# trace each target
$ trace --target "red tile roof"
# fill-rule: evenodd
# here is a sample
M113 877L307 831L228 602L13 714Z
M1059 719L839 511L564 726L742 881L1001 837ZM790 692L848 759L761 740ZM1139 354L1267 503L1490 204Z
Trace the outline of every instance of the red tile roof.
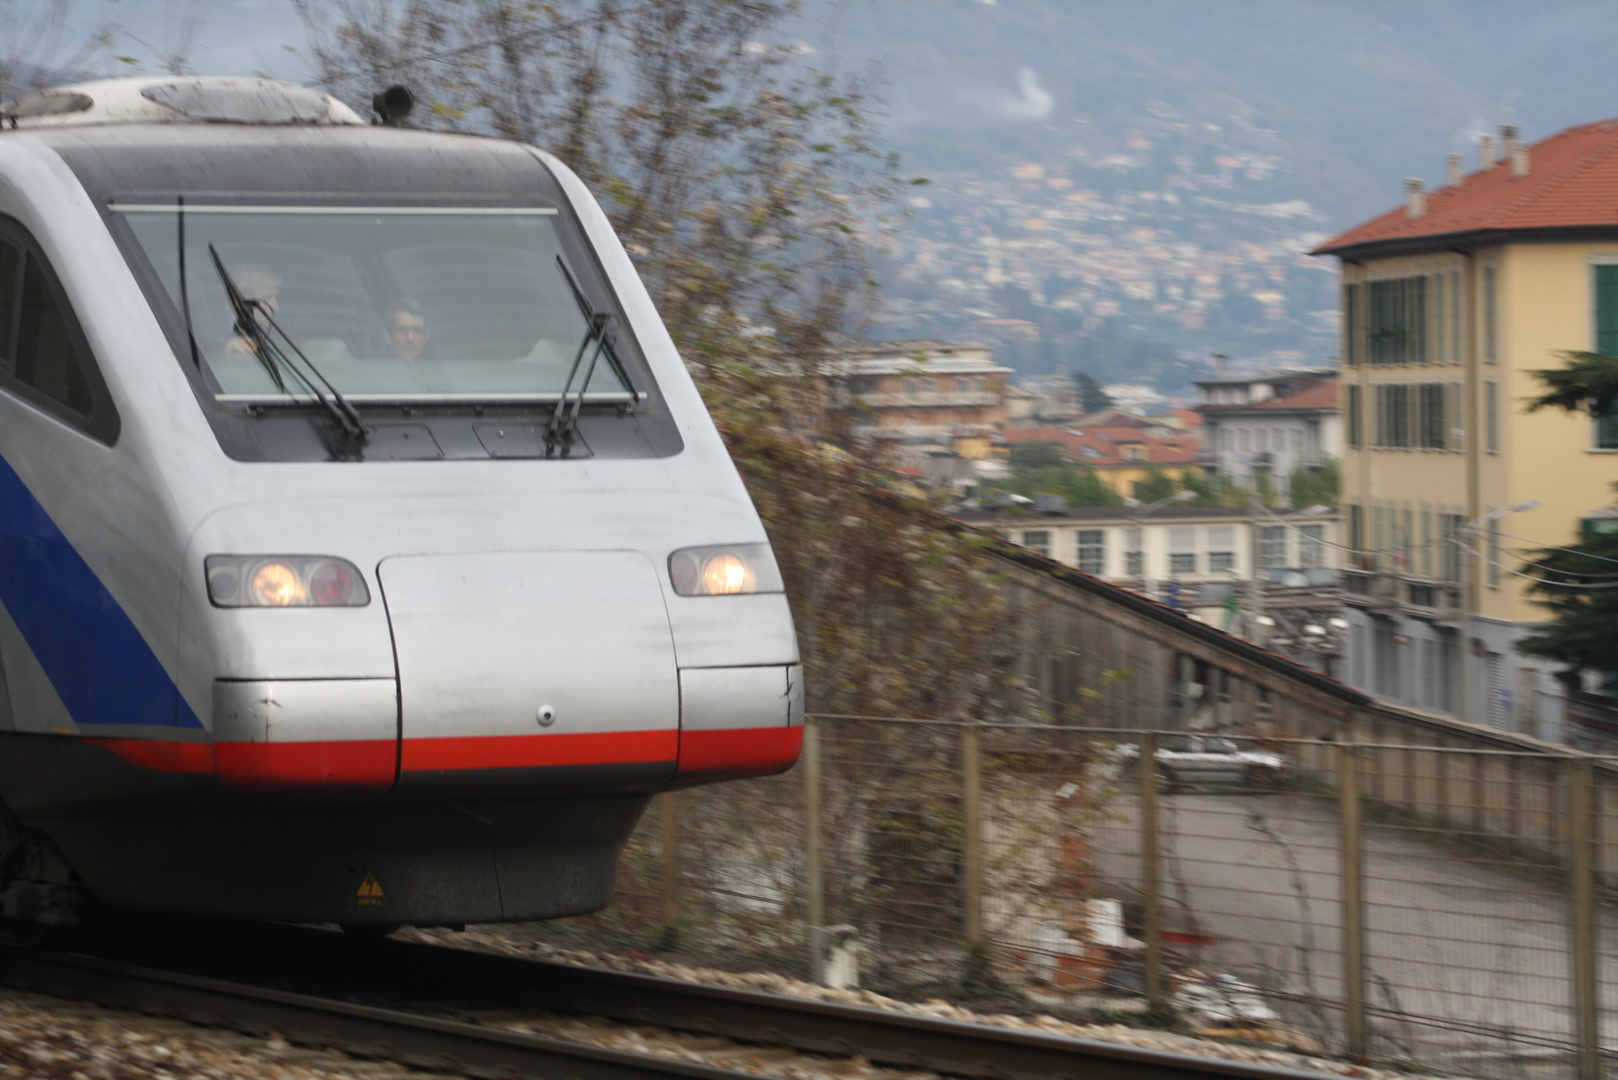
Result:
M1252 404L1206 404L1197 406L1201 414L1215 414L1223 412L1243 412L1253 410L1331 409L1339 409L1338 379L1334 376L1312 381L1291 394L1269 398L1261 402Z
M1402 205L1346 231L1314 249L1314 254L1332 254L1362 245L1489 230L1525 230L1598 226L1618 227L1618 118L1566 129L1528 148L1529 175L1516 178L1509 160L1466 176L1460 185L1441 187L1427 194L1425 215L1412 219Z
M1195 463L1200 449L1199 439L1189 434L1172 438L1157 438L1145 435L1133 427L1109 426L1076 428L1026 428L1004 429L1001 433L1008 442L1050 442L1060 444L1074 463L1099 468L1148 464L1178 465ZM1145 447L1146 461L1132 461L1124 457L1120 450L1120 444L1131 444Z

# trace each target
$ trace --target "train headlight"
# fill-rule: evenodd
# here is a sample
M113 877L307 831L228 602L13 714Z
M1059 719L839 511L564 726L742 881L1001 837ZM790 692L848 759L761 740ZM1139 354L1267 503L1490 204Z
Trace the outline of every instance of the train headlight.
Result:
M249 598L252 605L274 607L302 606L307 600L309 593L305 584L291 568L280 562L269 562L259 567L254 573L249 586Z
M364 606L369 603L369 591L359 570L347 560L317 556L256 556L210 555L205 560L205 572L210 599L216 606L229 608L250 607Z
M676 593L683 596L704 596L783 592L784 588L779 570L768 544L738 544L684 549L671 554L669 561L670 578Z

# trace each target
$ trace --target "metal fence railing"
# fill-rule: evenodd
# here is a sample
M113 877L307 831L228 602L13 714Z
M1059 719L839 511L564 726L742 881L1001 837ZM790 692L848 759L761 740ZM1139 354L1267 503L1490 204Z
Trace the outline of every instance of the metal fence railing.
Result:
M1565 1076L1590 1080L1609 1071L1618 1037L1618 884L1605 871L1618 864L1618 810L1599 781L1615 763L1581 756L1031 725L811 717L803 762L789 775L660 795L624 854L617 899L608 911L543 932L587 933L729 963L744 961L831 982L902 994L984 999L1076 1015L1174 1017L1198 1030L1273 1041L1308 1050L1484 1077Z

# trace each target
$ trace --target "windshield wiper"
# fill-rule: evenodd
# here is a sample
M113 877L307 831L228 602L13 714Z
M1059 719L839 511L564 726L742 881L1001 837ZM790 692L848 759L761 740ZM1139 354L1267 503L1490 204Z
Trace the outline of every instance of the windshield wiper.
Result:
M240 331L252 340L257 356L278 388L291 396L281 371L292 373L333 417L344 434L353 441L363 443L369 435L362 418L354 407L307 357L285 331L276 323L267 306L261 300L244 298L225 266L214 245L209 243L209 252L223 282ZM265 330L263 323L267 323L287 344L320 385L296 366ZM330 394L329 399L321 386Z
M615 351L611 348L608 332L614 320L611 312L596 312L583 293L562 257L558 255L557 264L588 324L586 332L578 347L565 384L547 428L545 440L548 455L553 452L556 445L561 444L565 455L573 442L585 394L601 355L605 350L609 362L633 396L633 385L618 363ZM593 343L594 348L570 413L567 409L569 394L581 362Z

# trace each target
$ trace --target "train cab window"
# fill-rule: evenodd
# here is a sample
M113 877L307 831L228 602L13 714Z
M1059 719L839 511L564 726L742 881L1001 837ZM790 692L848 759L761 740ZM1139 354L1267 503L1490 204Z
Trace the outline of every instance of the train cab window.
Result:
M12 372L16 379L83 416L90 416L93 404L85 372L70 335L66 316L39 258L31 255L25 259L20 308L17 312L16 348Z
M21 259L20 250L0 240L0 367L9 366L12 347L12 333L19 281L18 275Z
M109 444L115 443L120 424L76 316L68 304L60 282L28 234L14 220L0 216L0 385L37 407Z

